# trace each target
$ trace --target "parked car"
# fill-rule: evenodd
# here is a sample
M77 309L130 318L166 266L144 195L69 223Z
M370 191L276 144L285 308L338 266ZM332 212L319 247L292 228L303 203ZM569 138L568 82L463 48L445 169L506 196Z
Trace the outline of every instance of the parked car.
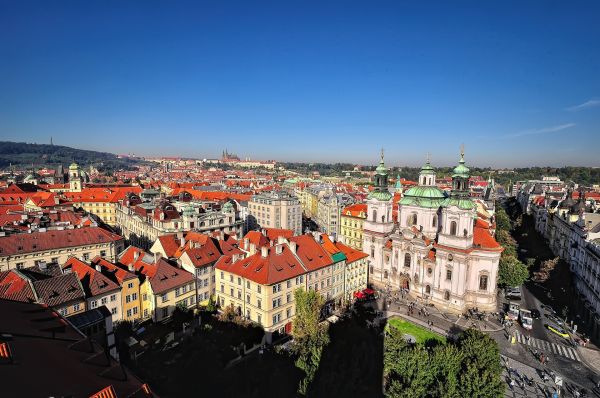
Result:
M522 296L522 293L520 287L506 287L505 290L505 296L507 299L516 300L521 300Z
M521 324L524 329L531 330L533 327L533 321L530 310L522 309L519 312L519 319Z
M569 338L569 335L564 329L559 326L550 324L546 324L547 329L556 334L564 338Z
M540 319L541 315L539 310L535 309L531 309L530 311L533 319Z

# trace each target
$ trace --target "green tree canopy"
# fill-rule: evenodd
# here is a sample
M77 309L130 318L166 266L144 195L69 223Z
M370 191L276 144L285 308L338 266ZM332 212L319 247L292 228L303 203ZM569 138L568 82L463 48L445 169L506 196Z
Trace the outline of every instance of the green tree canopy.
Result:
M490 336L480 331L473 329L469 329L459 337L457 344L463 356L461 363L461 372L459 378L459 387L460 395L464 397L483 398L499 397L503 396L505 387L501 378L501 368L498 345Z
M495 218L496 226L497 230L509 231L511 228L511 224L510 219L505 210L502 207L498 207L495 213Z
M501 286L521 286L529 276L529 271L526 265L521 262L514 256L502 256L499 263L499 269L498 284Z

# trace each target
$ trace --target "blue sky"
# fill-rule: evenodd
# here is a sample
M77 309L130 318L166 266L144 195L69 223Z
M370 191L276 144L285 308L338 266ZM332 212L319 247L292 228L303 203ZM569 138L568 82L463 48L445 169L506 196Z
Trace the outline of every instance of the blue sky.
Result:
M384 147L389 165L417 165L430 151L434 165L450 165L457 161L460 144L465 143L467 163L480 166L569 165L600 165L600 2L528 1L469 2L392 1L358 2L298 1L171 1L0 1L0 139L47 143L52 135L56 144L122 153L216 157L225 147L243 157L277 160L376 163L380 147Z

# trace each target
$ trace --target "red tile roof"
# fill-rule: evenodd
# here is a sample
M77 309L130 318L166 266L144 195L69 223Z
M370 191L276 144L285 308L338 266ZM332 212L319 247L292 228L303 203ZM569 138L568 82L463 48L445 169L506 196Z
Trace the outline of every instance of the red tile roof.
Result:
M49 250L68 247L73 247L103 243L116 242L124 239L120 236L98 227L87 227L85 228L62 230L55 230L44 232L33 232L29 234L16 234L3 237L0 238L0 256L4 256Z
M342 215L347 216L366 218L367 209L367 205L363 203L359 203L348 206L342 210Z
M258 231L250 231L243 237L242 241L245 241L247 238L249 244L254 244L257 250L261 247L266 247L270 246L270 242L269 240L265 235ZM244 249L248 250L248 248Z
M338 249L347 257L347 259L346 263L349 264L364 258L368 257L368 254L350 247L340 242L336 242L335 244Z
M154 276L150 277L150 283L155 294L160 294L168 291L180 286L193 282L195 278L193 274L170 264L164 259L160 258L156 264L156 271Z
M124 268L112 263L105 259L99 256L97 256L92 260L91 264L94 266L98 265L102 268L102 272L106 274L112 275L117 282L121 285L125 281L137 278L137 276L133 273Z
M276 241L279 237L283 237L287 239L292 238L290 237L294 236L294 231L289 229L266 228L264 228L264 229L265 233L268 239L272 241Z
M327 251L318 243L317 243L312 235L302 235L296 236L289 240L297 243L297 255L305 266L310 271L314 271L333 264L333 261Z
M231 256L224 256L216 263L216 269L223 270L243 277L259 284L266 285L272 285L295 277L303 274L307 271L302 264L286 244L281 244L281 253L277 254L276 247L267 248L267 257L263 257L260 251L253 255L233 262Z
M0 298L26 302L32 302L37 300L29 280L16 270L12 270L10 271L5 271L0 273Z
M475 248L480 249L490 250L497 251L502 251L503 249L500 245L488 231L490 230L476 226L474 229L473 240L473 244Z
M114 282L91 266L74 257L70 257L62 266L63 270L70 269L77 275L88 297L93 296L103 295L120 289L119 285Z

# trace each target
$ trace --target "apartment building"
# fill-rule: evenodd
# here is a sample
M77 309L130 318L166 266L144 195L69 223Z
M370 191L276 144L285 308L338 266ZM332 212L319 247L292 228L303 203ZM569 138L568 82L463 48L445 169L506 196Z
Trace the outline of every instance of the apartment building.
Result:
M294 236L288 240L280 235L273 244L256 247L249 243L255 250L248 251L247 258L237 254L221 257L215 267L217 291L217 301L222 308L232 306L238 314L264 327L268 341L276 334L289 333L295 313L294 292L298 288L314 290L320 293L326 301L321 313L325 317L335 306L353 298L353 293L367 287L367 255L340 243L332 241L324 234Z
M141 285L145 282L140 280L134 272L133 266L127 267L123 265L117 265L98 256L91 260L91 264L96 269L119 285L121 289L121 312L122 320L133 322L143 319L142 294L140 293L142 289Z
M117 226L117 204L126 197L127 193L133 193L138 194L142 191L141 187L100 187L88 188L86 187L79 191L63 193L63 196L71 202L74 207L81 208L85 211L96 216L104 223L112 227Z
M296 246L293 241L288 244L279 244L272 247L263 247L253 255L243 258L237 255L229 256L223 256L216 264L217 282L217 301L222 309L231 305L238 314L261 325L265 330L268 343L272 340L273 334L290 333L295 312L294 301L294 291L299 288L305 289L305 276L306 270L295 254Z
M189 201L184 208L177 204L166 201L157 204L144 202L136 195L130 194L127 199L118 203L117 208L117 220L116 224L123 236L132 244L147 249L162 235L192 231L207 233L218 232L240 236L243 228L243 220L237 219L234 207L230 202L226 202L220 210L206 209ZM181 208L180 212L177 207Z
M153 256L138 248L131 246L119 255L119 262L127 266L132 266L135 271L145 276L149 283L143 285L141 291L142 299L143 317L152 317L154 322L161 322L170 318L176 306L181 305L190 308L196 305L196 297L195 278L193 274L168 262L157 253Z
M71 272L77 275L86 295L86 309L95 309L101 306L105 306L110 312L113 323L122 319L121 290L119 285L104 275L100 271L100 267L96 268L91 265L71 256L62 266L63 272Z
M363 232L363 223L367 216L367 205L364 203L358 203L346 207L341 211L340 218L340 240L347 245L362 252Z
M69 272L65 272L56 264L41 264L21 270L13 269L6 271L0 272L0 298L16 301L42 303L52 308L62 315L66 317L81 313L86 310L85 292L76 274Z
M266 193L252 196L248 204L249 212L249 225L250 229L263 228L290 229L297 235L302 233L302 209L300 205L300 201L295 197L285 192L281 191L277 192Z
M25 268L44 263L65 263L69 257L76 257L86 261L97 256L103 257L112 261L123 248L124 242L123 237L98 227L86 227L74 229L40 231L24 234L16 234L0 237L0 271Z

